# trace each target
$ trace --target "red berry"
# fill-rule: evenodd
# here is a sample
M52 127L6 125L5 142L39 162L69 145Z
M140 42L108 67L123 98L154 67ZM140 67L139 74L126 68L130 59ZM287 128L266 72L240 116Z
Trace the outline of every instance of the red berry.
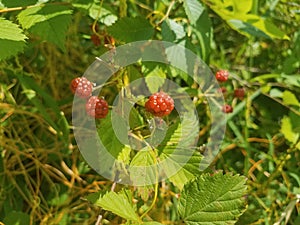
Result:
M101 44L101 40L99 36L96 34L92 34L90 38L93 43L95 46L99 46Z
M154 115L154 116L161 117L168 115L169 115L174 108L174 100L167 94L161 91L151 95L145 105L146 110Z
M226 87L221 87L217 90L221 93L226 93L227 91Z
M241 100L244 98L245 94L245 89L243 88L237 88L239 89L235 89L234 92L234 96L240 99Z
M72 80L70 84L70 88L73 94L75 94L79 97L83 98L87 98L91 96L93 87L93 85L87 78L83 77L77 77Z
M229 72L226 70L221 70L217 71L215 75L216 79L220 82L224 82L227 81L229 76Z
M91 96L93 97L90 97L86 104L86 111L89 116L96 118L105 118L107 115L109 110L108 105L108 103L102 98L100 98L96 96Z
M223 104L222 111L225 113L229 113L233 112L233 110L232 106L231 106L227 104L225 104L224 106Z

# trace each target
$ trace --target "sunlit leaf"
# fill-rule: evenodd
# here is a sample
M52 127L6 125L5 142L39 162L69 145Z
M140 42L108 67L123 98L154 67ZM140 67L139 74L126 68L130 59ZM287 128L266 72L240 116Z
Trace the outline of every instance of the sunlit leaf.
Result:
M193 225L197 224L202 225L222 225L235 224L238 218L245 209L245 201L243 197L246 193L246 178L238 175L233 176L228 174L224 175L222 173L218 173L212 176L209 174L203 174L184 186L179 202L179 213L186 225Z
M72 10L65 6L61 5L43 5L36 7L28 8L24 10L18 15L18 19L21 25L24 29L28 29L32 33L40 37L45 40L57 45L60 49L65 50L64 44L66 36L67 29L71 22L71 18Z
M285 90L287 91L284 91L282 96L283 102L284 104L289 105L300 106L300 104L298 100L295 95L295 94L292 93L292 92Z
M197 21L200 17L204 10L204 8L201 3L197 0L184 0L183 3L184 8L187 15L189 19L192 24L196 24Z
M157 67L153 70L148 74L147 74L145 79L147 86L151 93L153 93L158 92L165 82L166 80L166 75L164 71L159 67Z
M106 210L110 211L115 214L128 220L138 221L139 219L138 215L136 213L131 201L131 199L128 199L128 195L127 195L126 191L122 191L118 193L114 192L110 192L101 197L97 200L95 204L101 207Z
M286 116L282 118L281 123L281 132L287 140L293 143L294 143L298 140L299 136L299 133L295 133L292 126L291 119L288 117Z
M165 166L164 169L169 178L174 185L181 189L183 188L183 185L195 177L200 171L199 169L201 160L201 156L199 152L193 147L197 138L198 131L197 126L197 120L191 113L187 113L181 123L177 123L171 126L168 131L164 140L157 149L161 152L160 157L161 160L168 160L168 162Z
M1 17L0 18L0 60L5 59L18 53L23 51L26 45L26 41L24 41L28 38L23 34L23 30L19 28L20 27L16 24Z

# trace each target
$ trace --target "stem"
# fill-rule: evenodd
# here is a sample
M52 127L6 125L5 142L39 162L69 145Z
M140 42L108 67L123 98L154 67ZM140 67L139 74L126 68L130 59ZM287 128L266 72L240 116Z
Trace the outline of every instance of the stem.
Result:
M11 12L15 11L19 11L31 8L40 7L42 7L46 5L47 4L38 4L36 5L32 5L19 7L7 8L0 10L0 14L3 13ZM52 3L46 3L49 5L69 5L69 3L63 2L56 2Z
M158 23L159 26L164 20L168 18L172 8L174 6L175 2L174 0L170 3L170 4L165 15L163 17Z
M93 33L99 36L101 36L97 33L96 29L96 26L99 18L100 16L101 11L103 2L103 0L101 0L100 2L99 11L98 9L97 15L92 25L92 29Z
M245 139L244 145L245 145L244 147L246 151L246 154L244 164L244 170L245 174L247 174L250 167L249 161L250 157L250 151L249 142L247 141L249 137L249 131L248 126L250 126L250 114L251 104L252 100L248 97L246 99L245 116L245 121L246 123L244 133L244 141Z
M158 194L158 172L157 167L155 167L156 169L155 168L156 180L155 187L154 198L150 206L140 217L141 220L144 216L146 216L149 211L153 208L156 202ZM154 153L153 156L154 154L155 164L157 163L156 158ZM153 154L153 151L152 152Z

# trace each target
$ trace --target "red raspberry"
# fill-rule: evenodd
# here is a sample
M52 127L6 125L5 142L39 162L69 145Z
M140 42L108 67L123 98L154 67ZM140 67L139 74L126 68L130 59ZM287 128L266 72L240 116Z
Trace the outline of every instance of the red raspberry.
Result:
M161 91L151 95L145 105L146 110L154 115L154 116L161 117L168 115L169 115L174 108L174 100L167 94Z
M107 116L109 108L108 107L108 103L102 98L100 98L96 96L91 96L93 97L90 97L86 104L86 111L89 116L96 118L104 118Z
M226 70L221 70L217 71L215 75L216 79L220 82L224 82L227 81L229 76L229 72Z
M229 104L225 104L224 106L223 104L222 111L225 113L232 113L233 111L233 110L232 106L228 105Z
M91 96L93 87L93 85L87 78L83 77L77 77L72 80L70 84L70 88L73 94L76 94L78 97L85 98L85 99Z
M234 92L234 96L240 99L241 100L244 98L245 94L245 89L243 88L237 88L239 89L235 89Z

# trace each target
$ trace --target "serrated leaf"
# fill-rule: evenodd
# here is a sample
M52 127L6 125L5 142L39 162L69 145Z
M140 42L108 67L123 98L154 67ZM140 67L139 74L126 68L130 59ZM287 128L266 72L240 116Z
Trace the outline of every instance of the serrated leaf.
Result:
M99 198L105 194L103 190L98 192L88 194L88 195L83 198L85 199L90 202L90 203L95 204Z
M154 33L154 29L147 19L143 17L138 17L132 18L124 17L119 20L114 24L112 26L108 27L107 28L108 33L116 39L127 42L131 42L143 40L148 40L152 37Z
M197 0L184 0L183 3L184 8L189 20L190 20L191 24L196 24L197 21L200 17L204 10L204 8L201 3Z
M99 127L98 126L98 131L99 137L102 143L110 154L115 158L117 158L119 154L123 149L124 145L120 140L121 139L127 138L127 134L127 133L122 132L126 129L127 129L125 124L124 123L120 123L118 127L114 127L112 126L112 122L111 113L109 113L105 118L101 120L101 123ZM121 137L120 139L116 136L115 132L118 134L126 134L126 136ZM117 130L114 129L119 129Z
M106 210L110 211L115 214L119 216L128 220L137 221L139 221L139 218L135 211L135 210L131 202L130 203L131 199L128 199L128 197L124 190L118 193L114 192L110 192L104 195L104 196L97 200L95 204L101 207Z
M44 40L48 41L58 46L60 49L65 50L64 41L65 43L66 33L69 25L71 21L71 17L72 11L68 7L60 5L45 5L37 7L29 8L24 10L18 15L18 19L21 25L24 29L28 29L30 32L40 37Z
M18 53L23 51L23 50L26 45L26 41L24 41L28 38L23 34L23 30L19 28L19 26L10 21L0 17L0 50L1 48L0 55L0 60L2 60L14 55Z
M284 104L289 105L300 106L300 104L296 96L291 92L286 90L283 92L282 99Z
M145 81L148 88L151 93L153 93L158 92L161 87L162 87L166 80L166 75L164 71L159 67L156 67L156 68L146 75Z
M100 5L97 3L96 5L95 1L89 9L89 16L94 19L99 19L99 21L107 26L110 26L118 20L118 18L112 11L108 9L104 6L102 5L100 10ZM100 15L98 15L99 13L99 9L100 11Z
M169 129L164 140L158 148L161 153L159 157L162 160L168 160L168 163L164 165L164 171L168 176L172 183L179 188L182 189L184 184L191 180L200 172L199 168L202 157L196 150L194 146L196 142L198 135L198 121L196 117L190 112L186 113L181 122L173 125Z
M129 118L129 125L131 129L135 129L135 128L143 125L144 123L143 124L143 119L141 115L136 108L132 107L130 111Z
M245 201L243 198L246 192L246 178L238 175L233 176L228 174L224 175L222 173L218 173L212 176L209 174L203 174L191 182L185 185L180 197L178 210L181 217L187 225L223 225L234 224L245 209Z
M202 158L203 158L199 152L194 152L194 153L186 164L174 175L170 177L169 178L170 181L181 190L183 189L184 185L185 184L196 177L196 176L200 174L200 163Z
M299 137L299 133L294 133L292 123L290 117L286 116L284 116L281 121L281 128L280 130L281 132L287 140L293 143L296 143Z
M161 27L162 37L164 41L168 41L170 42L177 41L183 39L186 35L186 33L183 26L175 21L171 19L167 19L162 23Z
M138 183L139 185L137 186L147 186L147 185L155 183L156 179L158 175L157 174L155 162L156 154L151 148L147 146L141 150L135 155L130 164L130 177L133 182L134 183Z

